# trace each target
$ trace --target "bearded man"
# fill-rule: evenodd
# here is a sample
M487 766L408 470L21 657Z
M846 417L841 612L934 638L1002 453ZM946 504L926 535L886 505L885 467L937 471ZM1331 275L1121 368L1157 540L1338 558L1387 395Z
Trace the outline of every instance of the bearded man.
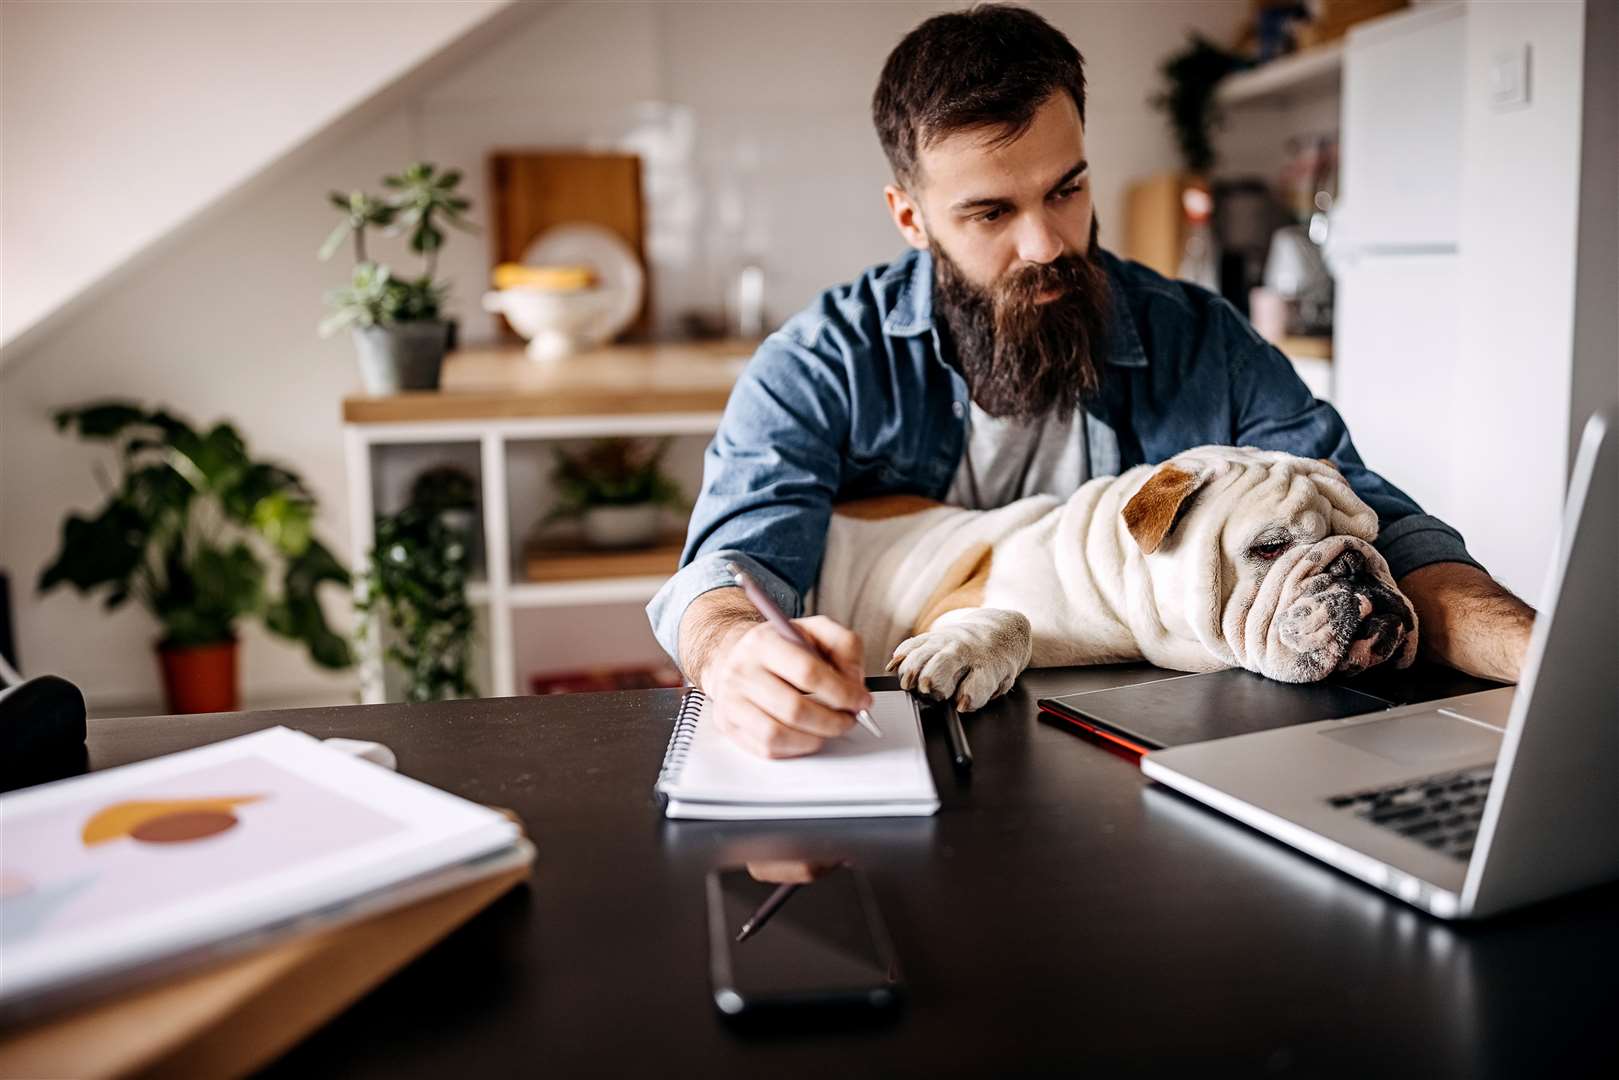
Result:
M818 577L834 503L886 494L915 494L987 510L1033 494L1069 497L1083 482L1207 444L1243 445L1330 460L1379 517L1377 548L1418 613L1423 651L1470 673L1516 680L1534 613L1493 581L1469 555L1460 536L1362 463L1337 412L1311 396L1285 357L1256 334L1231 304L1194 286L1170 280L1100 249L1085 144L1085 85L1082 56L1061 33L1026 8L987 5L930 18L904 38L887 59L872 102L875 127L894 174L883 195L909 253L826 292L763 343L734 389L707 460L680 570L648 605L654 633L691 682L705 690L718 725L742 746L768 757L807 754L850 728L849 711L868 705L857 636L823 616L798 620L825 658L797 649L762 621L725 568L739 563L794 617Z

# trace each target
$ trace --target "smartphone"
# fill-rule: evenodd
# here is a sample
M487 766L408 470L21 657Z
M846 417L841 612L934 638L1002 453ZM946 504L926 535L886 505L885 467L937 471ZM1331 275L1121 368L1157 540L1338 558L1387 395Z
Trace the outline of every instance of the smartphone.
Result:
M716 1007L727 1016L753 1015L801 1006L889 1009L899 1004L903 989L899 968L865 874L849 862L810 866L788 875L759 868L782 864L726 867L710 871L707 880L711 983Z

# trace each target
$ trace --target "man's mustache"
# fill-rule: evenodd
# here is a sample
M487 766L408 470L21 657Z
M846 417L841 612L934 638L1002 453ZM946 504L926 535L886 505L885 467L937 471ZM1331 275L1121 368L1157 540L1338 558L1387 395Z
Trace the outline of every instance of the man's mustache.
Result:
M1029 265L1008 273L994 287L991 298L997 307L1029 308L1039 306L1041 295L1056 292L1060 300L1086 288L1088 281L1084 255L1063 255L1049 263Z

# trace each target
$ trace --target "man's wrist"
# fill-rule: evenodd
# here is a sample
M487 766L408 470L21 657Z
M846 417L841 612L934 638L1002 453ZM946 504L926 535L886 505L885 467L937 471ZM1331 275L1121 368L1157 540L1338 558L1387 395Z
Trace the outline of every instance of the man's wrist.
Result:
M1406 574L1398 584L1417 610L1422 654L1472 674L1514 683L1519 676L1536 612L1474 565L1467 563L1433 563Z
M738 587L724 587L705 592L693 600L683 615L680 628L681 655L680 660L682 672L690 683L702 688L704 675L714 660L724 652L735 640L764 619Z

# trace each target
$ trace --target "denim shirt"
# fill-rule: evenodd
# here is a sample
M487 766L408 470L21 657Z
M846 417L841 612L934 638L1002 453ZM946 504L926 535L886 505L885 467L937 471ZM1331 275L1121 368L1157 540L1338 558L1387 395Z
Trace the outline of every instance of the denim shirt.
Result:
M678 627L689 602L708 590L732 584L724 563L733 560L753 574L790 617L797 617L818 576L834 502L898 492L943 499L963 456L970 396L963 376L943 358L933 312L933 268L930 254L913 250L896 262L870 268L855 282L828 290L763 342L739 378L706 456L702 489L692 514L680 568L646 609L658 642L678 662ZM1363 464L1336 409L1313 398L1285 356L1259 336L1228 301L1102 251L1113 300L1113 327L1098 393L1085 403L1090 475L1110 475L1205 444L1245 445L1331 460L1380 518L1379 548L1396 579L1422 566L1442 561L1475 564L1457 531L1421 510L1411 498Z

